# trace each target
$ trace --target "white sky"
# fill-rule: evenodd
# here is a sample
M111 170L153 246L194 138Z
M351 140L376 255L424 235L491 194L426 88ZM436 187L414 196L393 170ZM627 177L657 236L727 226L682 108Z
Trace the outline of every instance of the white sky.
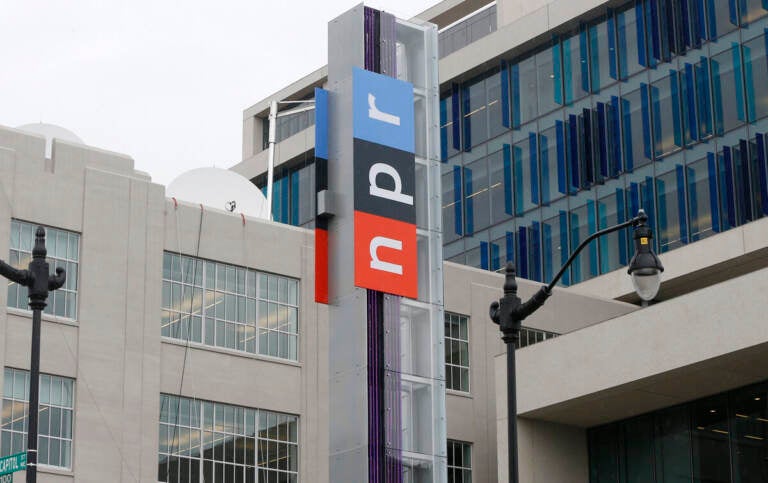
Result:
M154 181L166 185L180 173L200 166L230 167L241 160L242 110L327 63L327 22L356 5L361 0L242 0L130 1L66 0L2 0L0 19L0 124L12 127L38 122L53 123L71 130L90 145L127 154L135 158L136 168L150 173ZM365 3L407 19L438 2L434 0L378 0Z

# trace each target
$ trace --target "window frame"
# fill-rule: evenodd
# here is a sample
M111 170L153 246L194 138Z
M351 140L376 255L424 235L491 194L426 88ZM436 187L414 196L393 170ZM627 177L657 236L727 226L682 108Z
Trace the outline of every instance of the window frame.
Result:
M444 335L446 351L446 355L450 353L449 348L449 342L457 342L461 344L466 344L467 354L467 365L464 366L459 363L445 361L446 377L446 390L452 392L467 394L471 394L471 363L469 327L470 317L462 314L446 311L443 314L445 319L444 324L448 324L448 317L457 317L459 322L459 336L461 332L461 324L463 320L466 325L466 330L467 338L464 339L452 337L446 330ZM449 385L455 382L452 377L449 380L449 370L455 367L461 370L467 370L467 389L461 389L461 377L458 382L459 388L452 387Z

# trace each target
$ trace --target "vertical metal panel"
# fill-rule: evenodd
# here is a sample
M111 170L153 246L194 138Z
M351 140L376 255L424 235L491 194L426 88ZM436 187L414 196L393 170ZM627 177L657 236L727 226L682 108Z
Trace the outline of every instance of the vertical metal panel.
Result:
M627 230L622 230L618 232L619 246L619 263L623 266L628 265L628 251ZM622 223L626 221L625 214L626 212L624 190L621 188L616 188L615 192L617 211L617 223ZM629 215L634 217L634 212Z
M568 119L568 152L570 164L570 171L569 169L571 191L574 192L580 188L580 171L579 166L580 162L579 151L578 147L579 143L578 118L575 114L570 114Z
M725 189L721 191L726 197L725 201L729 226L728 229L737 226L737 221L736 204L734 188L734 173L732 151L729 146L723 146L723 162L725 178Z
M560 210L559 215L560 249L560 260L567 260L569 254L568 217L568 213L564 210ZM571 270L570 268L565 271L561 280L563 285L567 286L571 284Z
M465 234L470 237L474 232L474 200L472 196L473 191L472 174L472 170L469 168L463 168L464 180L464 191L465 215L466 219L465 228Z
M566 105L570 105L573 100L573 65L571 57L571 39L566 39L557 43L556 43L552 50L562 48L563 58L563 82L565 86L565 91L563 94L563 103Z
M518 269L519 276L523 278L529 278L528 265L528 245L527 228L521 225L518 229L517 245L519 251L516 264Z
M512 101L512 127L515 128L519 127L521 123L520 98L520 83L519 66L518 64L514 64L511 69L511 84L513 98Z
M530 231L530 238L529 242L530 246L530 258L531 260L529 270L530 280L542 281L541 274L541 252L540 229L540 223L537 221L533 221L529 231Z
M572 74L570 70L570 50L567 44L568 40L564 41L565 45L561 49L561 43L556 36L553 39L552 53L553 71L554 78L553 82L554 86L553 92L554 96L554 101L561 106L563 103L562 89L563 81L565 82L565 104L570 103L572 89L571 84L572 80L571 78Z
M511 147L510 145L505 143L503 146L503 172L504 178L503 182L504 194L504 201L505 213L511 215L515 214L512 193L513 181Z
M674 135L674 141L676 146L680 147L684 147L680 111L681 101L679 91L680 90L677 70L671 69L669 74L672 108L673 115L672 116Z
M768 175L766 163L766 151L765 136L761 133L756 133L756 151L758 163L758 172L760 188L762 215L768 215Z
M548 205L551 199L550 190L550 181L549 152L549 145L548 138L544 135L540 134L539 137L540 157L541 173L541 201L542 205Z
M454 166L453 169L454 213L454 230L457 235L463 235L463 197L461 167L459 166Z
M612 151L609 173L611 177L616 177L622 172L623 166L622 160L621 137L620 101L618 96L611 96L610 111L611 116L609 140Z
M593 277L599 275L598 268L598 244L597 240L593 240L589 245L588 254L589 252L589 259L590 275ZM594 234L597 230L596 209L594 200L590 199L587 202L587 214L588 230L589 234Z
M612 9L607 9L607 29L609 58L609 74L611 78L618 80L619 76L617 64L617 53L625 55L626 49L624 44L624 49L621 53L617 52L616 31L616 18ZM596 63L599 58L597 38L595 41L594 50L598 52L593 53Z
M683 99L685 107L683 110L686 121L685 123L689 141L693 141L698 139L698 125L696 115L695 79L693 65L685 62L684 69L685 95Z
M624 164L625 171L630 174L633 170L634 164L632 129L631 122L631 104L629 100L621 98L622 118L622 134L623 142Z
M641 83L641 102L642 120L643 138L644 154L649 159L653 159L652 151L651 130L651 121L649 103L649 86L645 83Z
M635 5L636 29L636 33L638 53L638 63L643 66L648 67L649 65L648 57L649 57L646 46L645 37L646 37L644 0L639 0ZM626 70L621 78L626 78L627 75ZM626 57L626 46L624 52Z
M720 232L721 228L720 205L718 191L718 170L715 153L709 152L707 154L708 168L708 178L710 202L710 206L712 217L712 228L714 232Z
M601 178L604 179L609 177L608 157L609 139L607 133L606 111L604 102L597 102L597 134L596 138L598 158L599 172Z
M579 64L581 67L581 87L584 92L590 92L589 63L589 52L587 32L586 28L582 26L579 32L579 51L580 55Z
M748 122L754 122L756 119L756 109L752 62L751 55L751 48L743 44L744 66L744 79L746 90L746 94L745 98L747 103L747 118Z
M510 92L509 94L510 84L509 66L506 61L502 60L501 63L500 75L501 91L501 95L502 125L507 128L511 128L510 109Z
M529 146L529 162L531 186L530 185L531 201L534 205L538 205L540 201L539 192L539 173L537 149L537 134L534 132L529 132L528 138Z
M461 150L461 121L460 104L458 84L452 82L451 87L452 119L452 128L453 148L456 150Z
M566 164L565 137L565 128L562 120L558 120L555 122L556 142L557 164L558 188L559 193L563 194L567 194L566 179L567 175Z
M709 59L701 56L699 65L695 66L696 82L696 93L699 121L699 137L702 138L713 134L712 110L711 101L709 66Z
M480 241L480 252L481 268L487 271L490 267L489 262L488 241Z
M684 167L679 164L676 167L677 195L678 212L680 235L680 239L683 244L688 244L688 230L686 206L686 193L685 174Z
M733 42L731 48L731 52L733 63L734 81L736 94L737 112L738 119L742 121L746 120L744 104L743 79L743 72L740 46L737 42Z

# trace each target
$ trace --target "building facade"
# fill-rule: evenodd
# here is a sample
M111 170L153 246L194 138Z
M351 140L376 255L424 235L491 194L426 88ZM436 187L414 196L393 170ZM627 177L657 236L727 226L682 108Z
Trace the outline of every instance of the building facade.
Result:
M512 260L524 279L547 283L581 241L595 231L628 220L642 208L649 214L654 247L666 267L659 302L648 309L594 325L519 352L518 375L522 481L763 481L768 477L765 456L765 380L762 317L749 306L765 277L768 183L765 134L768 127L768 29L768 3L754 0L635 0L629 1L503 0L438 3L418 16L440 26L441 139L444 259L493 273ZM284 223L311 227L314 199L301 196L312 183L313 139L310 116L281 118L274 217ZM633 246L628 230L592 242L560 281L574 293L638 302L625 271ZM262 148L267 101L311 98L309 88L325 84L327 74L323 67L244 111L243 161L231 168L264 187L266 158ZM497 398L486 404L497 412L498 479L505 482L506 440L503 355L497 355L495 382L486 388L466 383L461 359L447 353L449 387L468 387L473 398ZM450 418L457 399L448 391L449 479L460 482L466 465L482 459L480 434L465 432L464 418ZM473 351L476 341L461 338L462 312L457 312L446 329L453 345ZM722 335L722 330L744 333L738 342ZM555 333L568 332L558 322L551 326Z

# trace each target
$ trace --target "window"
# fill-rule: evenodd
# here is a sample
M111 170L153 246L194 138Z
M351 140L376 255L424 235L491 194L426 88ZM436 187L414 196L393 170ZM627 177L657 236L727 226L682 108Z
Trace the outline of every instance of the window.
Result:
M518 343L516 346L517 349L524 347L556 337L560 334L526 327L522 327L520 333L520 338Z
M215 482L232 481L249 483L254 482L275 482L296 483L298 479L298 416L167 395L161 395L160 408L160 432L158 482Z
M471 444L459 441L448 440L447 445L447 457L448 483L471 483L472 479L471 472Z
M74 396L74 380L63 377L40 374L39 413L38 462L43 465L66 468L71 468ZM30 375L28 371L10 368L4 368L4 385L2 407L2 425L0 429L0 457L26 451L27 443L29 379Z
M219 347L293 360L297 360L298 326L298 280L229 265L165 252L163 267L162 320L161 332L163 336Z
M55 268L60 267L66 269L66 281L64 286L57 290L50 293L44 313L76 320L77 308L77 288L80 234L45 226L46 234L47 261L50 265L50 273L55 273ZM37 224L12 219L11 226L11 233L9 262L13 267L26 270L31 259ZM8 306L21 309L28 309L28 289L15 283L8 283Z
M452 390L465 392L469 392L470 388L469 383L469 355L468 332L468 317L455 314L445 313L445 338L446 368L446 388Z

